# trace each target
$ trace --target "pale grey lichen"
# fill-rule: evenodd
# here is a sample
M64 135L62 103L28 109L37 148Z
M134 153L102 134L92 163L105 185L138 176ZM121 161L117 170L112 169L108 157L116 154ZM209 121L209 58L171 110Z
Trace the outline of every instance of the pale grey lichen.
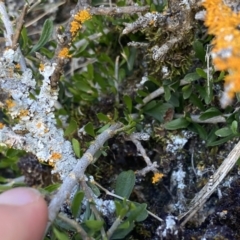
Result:
M24 150L35 154L40 161L47 162L54 166L53 172L57 172L63 180L67 176L76 164L77 162L70 142L64 139L64 135L63 130L57 128L54 113L54 104L58 97L58 90L52 90L50 84L50 77L53 73L55 69L55 63L51 64L45 64L44 69L39 71L43 77L42 84L39 94L35 96L35 99L31 99L29 92L35 89L36 83L31 70L27 69L20 74L14 72L14 67L20 58L17 52L11 49L9 49L4 52L0 62L1 67L0 74L0 88L8 93L11 106L7 107L7 111L12 118L17 118L19 122L11 127L0 129L0 143L15 148ZM12 72L10 77L9 68ZM24 132L23 136L18 134Z

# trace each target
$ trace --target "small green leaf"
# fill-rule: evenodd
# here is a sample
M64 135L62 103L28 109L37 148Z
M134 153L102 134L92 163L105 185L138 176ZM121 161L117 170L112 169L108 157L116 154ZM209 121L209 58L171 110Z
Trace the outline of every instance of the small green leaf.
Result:
M84 197L84 192L82 191L78 191L75 195L72 201L71 208L72 213L75 218L77 218L78 217L81 210L81 204Z
M153 117L159 121L159 122L163 122L164 120L165 115L168 110L173 108L173 106L171 104L167 103L156 103L155 101L151 101L150 103L145 106L143 110L145 114L146 114Z
M200 115L200 120L206 120L210 118L212 118L218 116L222 114L217 108L213 107L212 107L208 109Z
M93 126L92 122L89 122L89 123L85 125L84 129L86 132L86 134L87 132L90 136L95 137L94 127Z
M24 51L28 51L27 50L29 47L29 40L26 27L23 27L22 32L21 30L22 44L21 49L23 49Z
M89 44L88 40L86 43L82 45L79 49L77 49L75 54L73 56L74 58L78 58L82 56L82 53L86 48Z
M123 98L123 100L127 108L129 113L133 112L132 111L132 99L127 95L126 94Z
M218 82L223 80L226 74L224 71L221 71L216 81L214 82Z
M194 123L192 123L193 125L195 131L196 129L196 131L199 135L201 139L206 140L207 140L207 136L208 137L206 129L202 126L200 124L192 122Z
M73 138L72 140L72 144L75 155L79 158L80 158L81 151L80 150L80 145L77 139Z
M88 184L89 186L92 190L95 195L96 196L98 197L102 194L101 193L99 189L96 185L90 182Z
M136 208L130 211L128 216L128 220L131 222L136 221L141 222L139 221L143 221L147 218L148 214L147 209L146 211L147 205L146 203L140 204L135 203L136 207Z
M97 130L97 134L99 134L106 130L107 129L111 126L111 123L108 123L104 125L104 126Z
M121 201L115 201L114 204L115 202L116 212L116 216L119 217L121 212L122 206L120 202Z
M211 145L211 147L220 145L232 139L233 139L234 135L232 135L234 134L230 135L226 137L216 141L207 143L207 146L210 147Z
M231 129L234 134L238 134L238 122L235 120L234 120L231 125Z
M97 118L98 118L100 122L105 122L105 123L110 121L110 119L108 118L109 117L102 113L97 113Z
M192 86L191 85L187 85L182 88L183 95L183 99L188 99L190 96L192 92Z
M205 62L205 56L206 54L203 46L203 42L202 44L199 40L196 40L195 42L194 40L193 47L194 48L196 57L200 59L204 64Z
M44 190L50 193L55 191L62 185L60 183L57 183L50 185L44 188Z
M85 225L92 230L96 231L94 232L101 230L101 227L102 229L104 223L103 221L95 220L87 220L83 223L87 224Z
M78 126L75 120L71 119L70 123L69 124L64 133L64 136L70 136L71 135L77 130Z
M36 52L37 51L42 47L48 42L52 35L53 29L53 21L51 19L47 19L44 23L43 28L39 41L37 43L32 49L30 53Z
M184 80L188 82L191 82L199 79L200 78L198 74L195 72L191 73L189 73L185 75Z
M192 104L193 102L194 106L198 107L202 112L203 110L204 112L205 108L203 104L197 95L193 94L191 94L190 99L190 100Z
M222 128L216 131L215 134L220 137L226 137L232 135L233 132L232 131L229 127L226 127Z
M207 74L204 70L200 68L196 68L196 73L201 77L205 79L207 79Z
M124 221L126 222L121 223L118 227L114 233L111 238L111 240L120 239L126 239L125 237L132 231L135 225L133 224L135 223L129 223L129 221Z
M170 130L174 130L178 129L185 128L191 123L184 118L179 118L174 120L173 120L169 122L164 125L165 129Z
M133 171L129 170L130 171L125 171L119 174L119 175L116 182L115 193L120 196L128 199L132 191L135 184L135 175Z
M56 228L53 228L53 232L55 236L58 240L69 240L68 234L60 231Z

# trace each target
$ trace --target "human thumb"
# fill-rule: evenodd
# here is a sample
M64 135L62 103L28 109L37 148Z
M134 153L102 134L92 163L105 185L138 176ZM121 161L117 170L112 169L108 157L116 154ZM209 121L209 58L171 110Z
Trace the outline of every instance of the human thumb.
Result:
M28 188L15 188L0 194L0 235L1 240L40 240L43 238L44 232L47 222L47 206L44 200L38 191L34 189Z

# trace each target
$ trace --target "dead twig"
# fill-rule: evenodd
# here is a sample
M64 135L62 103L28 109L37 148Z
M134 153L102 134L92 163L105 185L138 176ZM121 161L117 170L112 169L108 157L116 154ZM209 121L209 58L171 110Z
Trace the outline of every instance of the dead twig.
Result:
M16 50L18 46L17 45L22 28L24 23L24 19L28 9L28 4L25 4L21 12L21 14L17 20L17 24L16 28L15 33L13 36L12 43L12 47L15 51Z
M201 190L192 201L191 201L189 210L183 214L179 216L179 220L183 220L180 227L184 227L185 224L201 209L204 204L213 193L214 193L218 186L227 175L231 169L232 169L239 158L240 156L240 141L239 141L232 150L227 157L220 166L217 171L213 174L211 178L208 182ZM211 188L209 188L210 183L211 181Z

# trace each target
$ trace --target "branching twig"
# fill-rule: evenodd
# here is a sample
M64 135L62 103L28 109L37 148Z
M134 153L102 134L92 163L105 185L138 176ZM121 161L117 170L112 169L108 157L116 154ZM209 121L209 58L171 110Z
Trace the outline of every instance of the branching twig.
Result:
M93 161L95 153L100 149L101 149L104 143L110 138L114 136L122 125L118 123L113 125L108 129L99 135L82 157L77 163L75 167L71 172L64 180L59 190L50 203L49 208L49 222L47 228L49 227L55 218L61 206L67 197L67 195L72 192L71 191L78 181L81 181L84 176L84 173L89 164ZM57 162L56 165L58 164Z
M148 140L150 136L148 134L144 133L132 133L132 134L128 136L127 140L131 140L135 145L137 149L140 153L147 165L146 167L141 170L137 171L137 174L140 175L145 176L148 172L152 171L154 173L158 172L158 170L157 168L159 167L156 161L152 163L150 159L147 155L145 150L140 141L142 140L146 141Z
M122 200L124 200L124 198L109 191L105 188L100 185L100 184L95 181L92 181L93 185L94 184L99 188L105 192L105 194L116 198ZM156 215L151 212L147 210L148 214L150 215L159 221L162 222L163 220ZM125 201L129 201L128 199Z
M93 238L89 237L88 236L86 232L81 226L81 225L76 222L75 220L71 219L70 219L66 216L61 213L59 215L58 213L58 218L59 218L63 221L67 223L75 229L76 229L77 233L78 232L82 239L89 240L93 240Z

